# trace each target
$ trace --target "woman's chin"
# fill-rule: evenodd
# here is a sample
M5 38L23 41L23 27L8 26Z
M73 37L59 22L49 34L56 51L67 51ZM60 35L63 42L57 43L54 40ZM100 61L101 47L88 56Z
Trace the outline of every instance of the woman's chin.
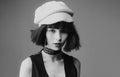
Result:
M56 51L62 49L60 48L56 47L52 49Z
M58 51L56 50L61 50L61 47L55 47L51 49Z

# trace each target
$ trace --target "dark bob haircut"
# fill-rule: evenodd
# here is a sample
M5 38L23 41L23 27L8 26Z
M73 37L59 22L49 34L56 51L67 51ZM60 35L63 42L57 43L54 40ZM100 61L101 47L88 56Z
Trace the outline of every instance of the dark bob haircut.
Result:
M34 30L31 30L31 38L32 42L39 46L40 46L44 47L46 44L46 34L47 28L52 28L63 29L61 30L65 32L69 35L68 36L66 40L66 43L64 47L64 51L67 52L69 52L74 49L77 50L81 47L79 40L79 37L77 32L74 26L74 23L73 22L67 23L69 22L60 21L62 22L58 22L53 24L47 25L49 24L44 24L42 25L38 28Z

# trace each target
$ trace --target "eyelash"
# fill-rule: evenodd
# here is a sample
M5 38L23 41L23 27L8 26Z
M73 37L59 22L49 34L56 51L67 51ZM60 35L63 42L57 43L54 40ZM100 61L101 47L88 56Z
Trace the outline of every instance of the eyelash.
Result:
M52 29L47 31L55 33L55 31L56 30ZM59 31L62 33L66 33L66 31L64 30Z
M56 30L52 29L49 31L54 33L55 31Z

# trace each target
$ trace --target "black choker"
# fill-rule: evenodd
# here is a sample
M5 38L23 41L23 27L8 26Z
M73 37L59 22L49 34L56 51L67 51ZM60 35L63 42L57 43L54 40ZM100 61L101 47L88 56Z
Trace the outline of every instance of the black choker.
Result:
M52 55L56 55L62 52L60 51L62 50L53 50L49 48L45 47L43 49L45 53Z

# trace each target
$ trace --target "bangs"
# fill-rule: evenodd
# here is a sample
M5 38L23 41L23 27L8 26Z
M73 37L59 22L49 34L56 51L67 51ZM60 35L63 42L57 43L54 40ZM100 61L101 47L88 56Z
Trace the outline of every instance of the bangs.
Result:
M73 22L68 22L60 21L62 22L58 22L47 26L47 28L59 29L66 33L70 33L71 31L71 26L73 26Z

